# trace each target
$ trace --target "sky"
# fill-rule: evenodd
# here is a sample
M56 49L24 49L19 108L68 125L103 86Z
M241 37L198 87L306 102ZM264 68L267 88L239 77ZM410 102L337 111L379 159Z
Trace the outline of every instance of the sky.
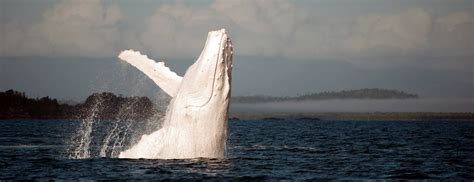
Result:
M119 61L116 57L121 50L128 49L138 50L156 60L162 60L173 70L182 76L188 66L192 64L202 50L208 31L223 28L229 32L234 45L233 95L248 95L261 94L277 96L289 96L314 92L366 88L379 88L396 89L418 94L425 98L462 98L474 101L474 61L473 0L300 0L296 1L286 0L179 0L175 1L157 0L0 0L0 90L14 89L26 92L30 96L49 96L61 99L83 100L93 92L108 91L125 95L144 95L161 98L160 89L136 69Z

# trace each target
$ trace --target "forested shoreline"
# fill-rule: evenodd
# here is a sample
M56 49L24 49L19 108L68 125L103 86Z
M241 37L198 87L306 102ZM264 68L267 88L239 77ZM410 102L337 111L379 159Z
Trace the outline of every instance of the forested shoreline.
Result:
M396 90L383 89L375 88L365 88L363 89L348 90L336 91L332 91L320 92L304 94L299 96L285 97L278 97L262 95L244 96L238 96L232 98L232 102L237 103L259 103L272 102L295 101L302 101L319 100L342 99L416 99L420 97L416 94L406 93L407 92Z
M89 96L84 102L72 104L62 103L56 99L48 97L34 98L30 98L23 92L8 90L4 92L0 92L0 120L17 119L80 119L89 118L105 120L142 120L147 119L157 114L163 114L148 97L137 97L139 96L128 97L118 96L110 92L96 93ZM356 113L338 112L316 113L303 113L291 112L287 113L275 112L270 112L266 113L262 112L231 112L228 117L232 120L246 119L269 120L278 120L291 119L296 120L356 120L434 120L446 119L453 120L474 120L474 113L411 112L376 112ZM353 91L345 91L337 94L324 92L316 94L310 94L303 96L299 96L300 99L309 98L317 98L329 96L325 98L335 98L332 96L344 93L347 97L348 93L358 93ZM387 93L398 93L398 97L390 97L382 94L377 98L418 98L417 95L400 92L382 92ZM258 99L243 101L232 97L232 103L250 103L258 101ZM292 100L297 100L295 96ZM368 93L366 91L361 93Z
M146 97L126 97L118 96L112 93L107 92L99 93L95 93L89 96L83 103L73 104L69 104L61 103L56 99L48 97L34 98L30 98L23 92L8 90L4 92L0 92L0 119L81 119L89 117L93 117L99 119L105 119L109 120L118 119L130 119L137 120L149 118L158 112L158 111L152 101Z

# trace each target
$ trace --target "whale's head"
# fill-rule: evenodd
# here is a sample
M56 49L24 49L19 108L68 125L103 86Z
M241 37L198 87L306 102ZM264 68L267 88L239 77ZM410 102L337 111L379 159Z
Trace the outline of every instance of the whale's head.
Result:
M202 52L199 57L193 65L189 67L185 74L180 88L178 93L178 97L186 97L181 99L185 99L186 107L203 107L209 104L214 104L221 105L224 103L228 105L230 94L231 73L232 65L232 45L229 37L226 33L225 29L209 32L206 43Z

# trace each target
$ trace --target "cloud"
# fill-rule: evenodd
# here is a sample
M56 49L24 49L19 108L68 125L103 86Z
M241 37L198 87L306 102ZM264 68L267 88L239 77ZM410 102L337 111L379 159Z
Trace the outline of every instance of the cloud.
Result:
M233 39L236 54L252 56L279 57L294 59L342 59L350 61L363 60L367 61L378 60L388 57L427 56L472 56L473 35L472 30L472 11L453 11L437 16L436 11L427 6L404 6L388 12L382 11L371 11L345 14L341 11L352 10L344 6L329 6L334 10L318 12L317 2L307 7L304 3L281 0L217 0L198 5L177 1L162 3L152 13L137 19L126 18L130 15L121 10L120 3L105 3L99 0L89 0L85 1L60 1L42 15L41 20L30 25L18 21L2 22L3 28L2 38L4 43L0 55L5 56L70 56L93 57L112 57L123 48L131 48L139 50L154 57L171 58L190 58L197 57L203 47L207 31L226 27Z
M289 47L288 43L293 39L294 34L298 27L300 25L304 23L308 17L308 11L296 5L290 1L275 0L275 1L256 0L254 1L216 1L210 6L222 16L229 18L233 24L229 26L239 31L235 33L237 47L242 47L241 53L247 55L272 56L279 56L285 54L285 52Z
M448 56L463 56L467 55L474 56L474 28L473 30L474 24L472 12L455 12L439 18L438 18L433 28L433 32L430 43L432 46L433 54L437 54L441 53Z
M197 56L202 48L208 31L214 29L218 29L224 27L222 24L227 21L225 17L221 17L216 12L206 8L197 8L188 6L179 2L174 4L166 4L159 7L154 14L145 20L144 30L137 30L142 48L147 52L152 55L163 57L185 57L187 58Z
M416 51L422 48L426 45L428 36L430 32L432 21L431 14L423 9L418 8L414 8L396 14L382 15L369 15L358 17L355 21L355 26L351 27L353 30L344 43L350 53L359 53L366 54L367 52L378 51L385 48L386 52L382 52L389 55L391 50L396 54L403 54L403 53Z
M471 20L472 13L464 12L456 12L450 15L435 17L432 11L421 7L406 7L389 13L377 12L369 12L354 16L346 16L335 13L323 15L315 13L311 7L305 7L290 1L272 1L258 0L240 1L228 0L224 1L216 0L206 6L196 7L181 3L172 3L159 7L147 23L148 25L141 37L144 47L167 56L178 55L188 57L198 54L203 45L205 35L208 30L226 27L231 33L236 49L236 54L243 55L271 57L280 57L300 59L324 59L371 60L386 57L424 56L432 54L443 56L450 53L463 50L463 54L471 54L468 45L472 44L472 40L465 37L472 37ZM463 43L453 50L452 45L462 39ZM451 27L445 30L434 30L438 27ZM458 31L455 38L451 35L452 31Z
M54 5L53 8L43 13L41 20L30 25L20 23L16 21L6 23L4 37L5 41L2 56L20 56L24 55L29 56L82 56L87 57L108 56L117 51L115 46L120 39L120 33L117 26L124 15L116 4L106 6L99 0L74 1L64 0Z

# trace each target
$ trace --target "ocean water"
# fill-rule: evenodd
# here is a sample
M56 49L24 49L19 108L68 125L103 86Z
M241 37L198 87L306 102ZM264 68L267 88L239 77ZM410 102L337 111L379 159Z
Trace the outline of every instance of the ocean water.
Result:
M289 120L279 121L263 121L253 120L229 121L229 134L226 159L152 160L148 159L128 160L130 159L104 158L94 155L87 159L69 159L71 137L80 127L80 121L60 121L20 120L18 121L0 121L0 180L17 179L103 180L122 179L154 180L175 179L270 180L354 179L445 179L470 180L474 179L474 122L458 121L296 121ZM101 137L107 134L95 129L96 142L92 142L91 153L94 154ZM106 128L106 122L97 122L93 125Z

